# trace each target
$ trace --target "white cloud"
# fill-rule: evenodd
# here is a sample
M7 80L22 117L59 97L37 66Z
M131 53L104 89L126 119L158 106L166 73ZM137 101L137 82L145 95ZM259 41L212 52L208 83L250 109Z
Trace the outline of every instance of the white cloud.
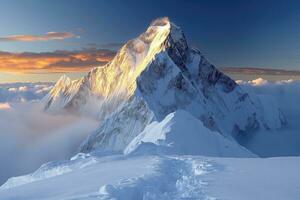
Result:
M0 103L0 110L6 109L10 109L11 108L9 103Z
M64 160L70 158L77 150L80 144L87 136L87 135L97 128L98 122L93 119L83 117L67 115L54 115L44 112L43 107L39 101L31 101L33 102L4 103L0 103L0 158L1 162L0 169L0 184L1 184L10 177L20 175L34 171L44 163L56 160ZM44 87L36 87L40 89Z
M239 83L243 89L247 90L249 93L253 93L258 94L260 98L267 99L273 99L280 109L286 118L287 122L286 126L281 129L275 131L265 132L260 132L253 134L250 141L247 141L246 146L253 151L259 155L268 157L273 156L300 156L300 150L299 146L300 142L300 123L300 108L299 104L300 100L300 82L292 80L268 81L260 78L252 81L239 81ZM272 114L269 110L267 114Z
M53 83L11 83L9 84L0 84L0 102L25 102L33 100L40 99L47 93L52 89Z
M263 85L268 83L268 81L261 78L260 78L250 81L251 84L256 86L259 85Z
M17 89L20 91L28 91L28 87L26 86L22 86Z
M273 96L278 103L280 108L287 114L298 112L300 115L300 108L299 104L300 100L300 81L290 80L269 81L261 78L260 78L250 81L238 81L238 82L243 88L249 92L261 95L268 95Z
M13 87L11 88L6 89L10 92L17 92L18 90L19 89Z
M269 81L262 78L257 78L257 79L246 81L241 80L237 80L235 81L239 84L245 85L246 84L254 86L258 86L268 84L269 82Z

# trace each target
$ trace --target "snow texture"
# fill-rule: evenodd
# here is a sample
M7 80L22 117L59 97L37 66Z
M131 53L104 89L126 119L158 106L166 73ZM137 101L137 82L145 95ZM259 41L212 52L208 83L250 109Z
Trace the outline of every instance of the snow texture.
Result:
M50 164L42 167L34 174L12 179L0 188L0 195L1 199L80 199L123 199L127 200L140 199L152 200L157 199L201 199L226 199L236 200L244 199L248 200L257 199L298 199L300 195L299 184L300 176L297 172L300 166L300 159L295 157L263 159L255 158L216 158L193 156L144 156L124 157L119 155L102 157L87 155L69 162L70 163Z

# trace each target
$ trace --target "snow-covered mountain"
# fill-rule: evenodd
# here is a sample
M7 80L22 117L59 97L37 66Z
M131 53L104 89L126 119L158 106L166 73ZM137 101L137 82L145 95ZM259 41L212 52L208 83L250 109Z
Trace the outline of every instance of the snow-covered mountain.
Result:
M300 158L293 157L260 158L248 149L255 149L255 143L264 142L257 144L259 148L281 149L284 143L292 149L298 147L299 135L298 115L291 115L288 126L295 124L295 133L287 134L294 126L289 126L289 130L279 129L286 122L272 95L256 95L244 86L244 89L206 60L199 50L189 47L181 29L165 18L153 21L147 31L124 45L113 60L105 66L95 68L84 77L74 81L63 75L43 101L48 112L71 112L92 115L99 119L99 126L81 145L80 152L69 160L46 163L33 173L17 177L12 177L0 187L0 199L129 199L143 199L147 200L162 199L299 199L300 194L299 185L300 175L298 171L300 164ZM243 147L236 140L256 138ZM298 100L286 107L297 107ZM280 87L277 95L284 96ZM280 105L286 115L287 108ZM279 142L273 142L274 134ZM295 88L291 94L297 92L299 87ZM284 142L281 138L290 138ZM290 146L292 139L294 144Z
M166 18L161 18L152 22L146 31L138 37L126 43L119 51L113 60L104 66L95 68L89 72L87 76L73 81L64 76L58 81L51 91L44 99L46 110L57 112L65 111L94 114L101 120L99 128L87 138L81 147L81 151L87 152L98 147L108 150L123 151L129 143L153 121L163 121L169 114L181 109L203 122L204 126L213 131L217 131L230 140L239 134L250 133L257 129L278 129L286 122L279 109L268 105L268 109L274 110L273 115L263 112L267 102L261 100L258 96L250 95L241 89L238 84L207 61L200 51L189 46L181 29Z

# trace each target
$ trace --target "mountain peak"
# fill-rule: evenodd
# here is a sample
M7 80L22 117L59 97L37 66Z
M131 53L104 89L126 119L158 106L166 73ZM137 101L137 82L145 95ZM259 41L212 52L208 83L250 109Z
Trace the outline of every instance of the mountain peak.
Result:
M178 43L176 42L184 43L185 46L187 46L187 43L184 35L182 29L181 31L180 27L171 22L168 17L161 17L163 18L158 18L151 22L150 25L144 33L143 33L137 38L130 41L128 42L135 45L136 49L140 50L136 52L141 52L141 50L142 49L147 51L150 50L149 47L152 47L152 50L156 50L157 51L164 50L169 47L173 43ZM141 48L141 46L145 47Z
M154 20L150 23L150 26L162 26L169 25L171 23L168 17L161 17L159 18L158 18Z
M70 84L71 80L67 75L63 74L56 83L57 84L62 85L60 84L66 85Z
M171 21L170 20L168 17L161 17L159 18L158 18L154 20L150 23L150 27L152 26L167 27L170 29L173 29L177 31L181 31L180 27L176 25L176 24Z
M262 127L271 129L282 126L279 115L274 118L278 119L274 125L268 122L272 121L260 109L261 103L258 98L252 97L235 83L232 79L221 72L213 65L209 63L199 51L189 47L184 34L181 29L164 16L153 21L144 33L136 38L129 41L121 48L111 62L101 67L96 67L85 77L80 80L70 81L64 76L59 82L72 82L67 87L55 86L51 91L47 99L47 108L56 107L78 112L96 111L100 119L106 120L96 134L94 139L89 139L83 149L89 149L96 145L119 144L111 148L118 150L124 147L129 140L144 129L152 119L162 120L169 114L179 109L184 110L203 122L206 127L212 130L216 130L229 136L236 134L246 132ZM118 142L112 141L116 136Z

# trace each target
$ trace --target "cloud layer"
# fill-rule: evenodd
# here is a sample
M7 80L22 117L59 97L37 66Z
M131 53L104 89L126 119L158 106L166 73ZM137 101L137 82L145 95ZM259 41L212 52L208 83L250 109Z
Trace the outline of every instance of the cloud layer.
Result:
M244 89L251 93L254 93L260 95L266 95L273 96L276 100L280 108L281 108L285 115L295 115L299 116L299 118L295 118L290 120L300 120L300 108L299 104L300 100L300 81L296 81L291 79L289 80L281 80L273 82L260 78L254 80L248 81L237 80L237 83L241 85Z
M16 176L34 171L43 164L50 161L69 159L76 151L80 144L87 136L91 132L96 128L98 122L91 118L67 115L54 115L44 112L42 104L37 100L43 97L48 89L49 85L45 84L18 83L12 84L1 85L0 95L0 99L8 101L0 101L0 158L1 162L0 169L0 185L11 176ZM24 101L25 94L30 94L30 100ZM8 93L1 93L1 90L6 90ZM6 94L11 94L12 98L7 97Z
M90 70L92 67L104 65L105 64L112 59L116 52L110 50L90 48L76 51L61 51L47 52L37 53L29 52L19 53L15 53L0 51L0 71L4 72L25 73L41 73L64 72L81 72Z
M16 41L29 42L40 41L59 40L63 40L69 38L79 37L72 33L68 32L48 32L43 35L12 35L4 37L0 37L0 42L9 42Z
M27 102L33 100L41 99L43 96L49 92L53 85L53 83L15 83L11 84L0 84L0 103L6 103L8 102L12 103L23 102ZM2 104L3 108L4 104ZM0 108L1 110L1 106L0 104Z
M280 109L283 113L287 120L287 123L284 128L274 131L267 132L265 131L260 131L256 133L251 135L251 139L247 141L244 145L255 153L259 155L264 157L285 156L300 156L300 150L299 146L300 140L300 123L299 125L300 117L300 108L299 104L300 100L300 82L292 80L282 80L273 82L259 78L259 79L248 81L237 81L243 88L250 93L254 93L259 96L260 99L271 98L276 102ZM272 112L268 111L266 114L272 115Z

